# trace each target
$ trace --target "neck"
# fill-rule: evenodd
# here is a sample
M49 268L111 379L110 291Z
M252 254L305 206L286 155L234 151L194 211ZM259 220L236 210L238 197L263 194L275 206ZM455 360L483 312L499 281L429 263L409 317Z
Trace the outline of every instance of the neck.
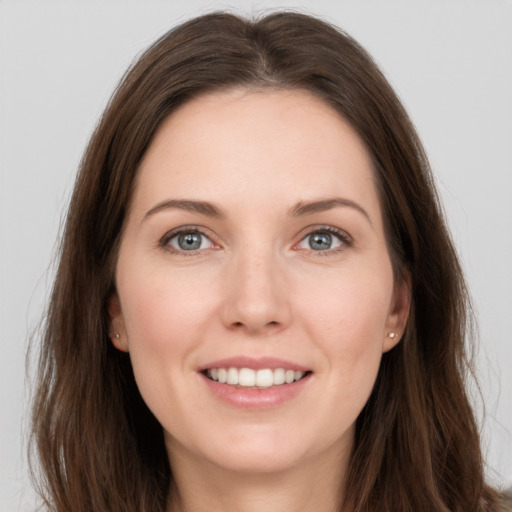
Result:
M342 492L342 484L344 480L344 470L333 471L332 467L341 467L340 460L347 459L336 452L334 462L327 460L325 454L298 467L277 472L247 472L233 471L187 457L174 453L172 459L174 481L170 491L168 512L223 512L227 510L235 510L239 512L291 512L341 512Z

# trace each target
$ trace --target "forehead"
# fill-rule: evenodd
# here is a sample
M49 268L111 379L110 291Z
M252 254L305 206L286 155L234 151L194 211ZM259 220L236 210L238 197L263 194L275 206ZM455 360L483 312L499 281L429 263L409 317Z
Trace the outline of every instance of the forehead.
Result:
M146 207L166 195L231 202L237 197L245 204L258 204L262 207L278 199L284 204L329 195L349 195L350 199L366 202L369 209L378 207L378 200L373 178L374 174L371 159L366 148L353 128L329 105L309 92L297 90L257 90L238 89L204 94L182 105L165 120L157 131L140 167L135 188L134 203L144 202Z

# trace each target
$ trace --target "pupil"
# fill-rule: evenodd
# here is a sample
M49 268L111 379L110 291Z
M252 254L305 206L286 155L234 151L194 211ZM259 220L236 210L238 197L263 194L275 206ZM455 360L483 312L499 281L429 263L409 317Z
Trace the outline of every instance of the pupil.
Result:
M311 236L310 241L310 248L314 250L325 250L330 248L332 243L332 236L328 233L318 233Z
M200 248L201 244L201 236L196 233L186 233L179 236L178 241L180 248L184 250L195 250Z

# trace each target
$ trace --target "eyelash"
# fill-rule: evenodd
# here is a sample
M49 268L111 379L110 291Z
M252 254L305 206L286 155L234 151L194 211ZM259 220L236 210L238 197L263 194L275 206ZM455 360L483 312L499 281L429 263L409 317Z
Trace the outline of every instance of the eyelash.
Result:
M329 226L314 226L309 229L293 247L296 247L310 236L316 233L327 233L333 235L339 240L340 246L333 249L321 250L305 249L309 254L317 256L328 256L340 253L353 245L353 241L352 237L342 230ZM183 226L166 233L159 241L158 246L163 249L174 254L185 256L192 256L197 255L208 249L200 249L187 251L174 248L170 246L169 242L174 238L182 234L198 234L206 238L215 246L216 244L212 240L211 236L207 235L199 226Z
M198 234L202 236L211 241L212 244L215 245L210 236L205 233L199 226L182 226L184 227L177 228L165 234L160 240L158 246L167 251L176 254L186 256L195 256L208 249L189 250L191 251L180 250L170 246L169 242L174 238L182 234Z
M320 225L322 226L312 226L308 231L300 240L294 247L301 243L310 236L316 233L327 233L337 238L340 242L340 246L333 249L321 250L305 249L311 255L325 257L336 255L353 246L354 241L350 235L344 231L330 226Z

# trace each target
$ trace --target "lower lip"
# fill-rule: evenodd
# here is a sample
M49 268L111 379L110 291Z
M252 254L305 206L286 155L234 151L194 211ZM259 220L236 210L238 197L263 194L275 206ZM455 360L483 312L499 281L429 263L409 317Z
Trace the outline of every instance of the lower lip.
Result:
M297 396L311 378L311 374L307 375L300 380L292 383L260 389L242 388L220 383L212 380L201 374L201 376L212 393L218 398L232 406L242 409L268 409L279 405Z

